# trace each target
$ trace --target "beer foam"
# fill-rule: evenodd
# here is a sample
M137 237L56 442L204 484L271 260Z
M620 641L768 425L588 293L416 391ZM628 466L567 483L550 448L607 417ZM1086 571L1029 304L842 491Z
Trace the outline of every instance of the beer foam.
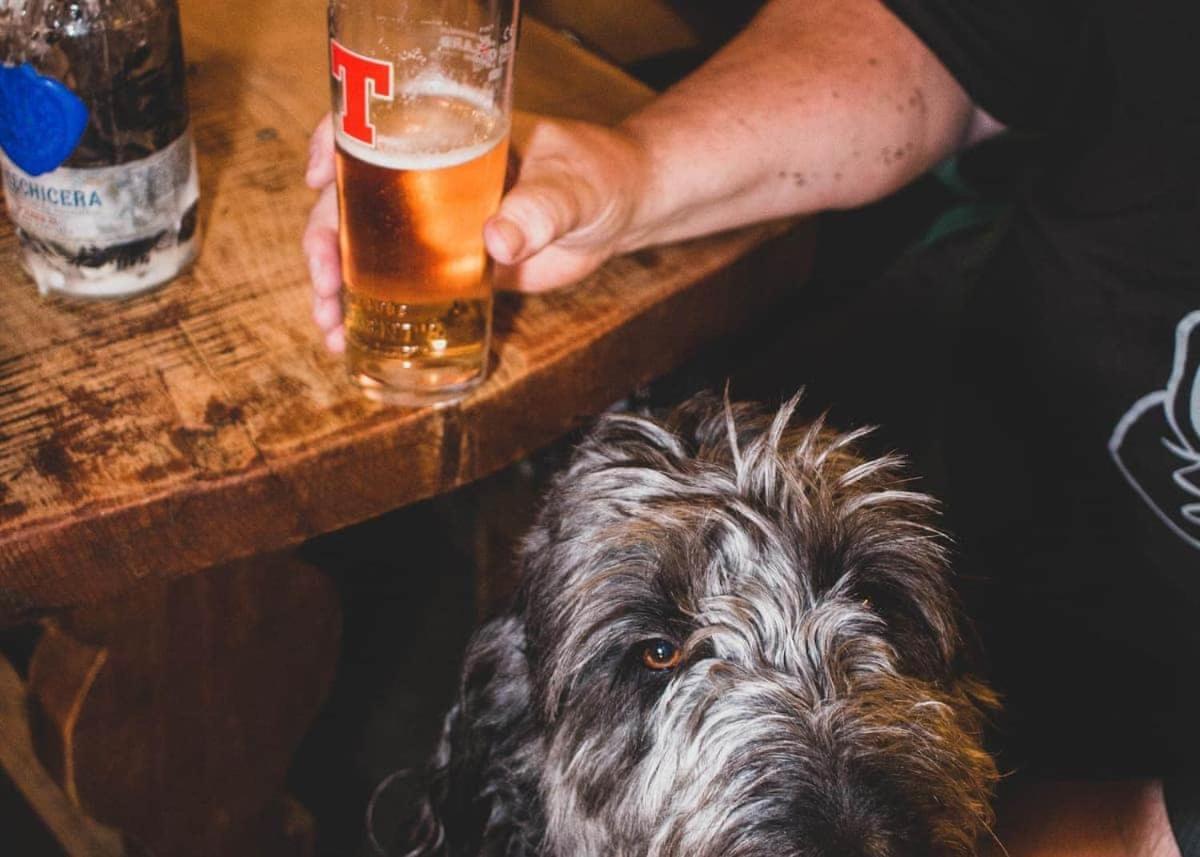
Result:
M357 159L386 169L399 170L432 170L457 166L475 159L491 151L505 135L500 134L480 144L434 153L413 152L402 149L394 151L386 147L386 140L382 140L375 150L355 141L349 140L339 135L337 141L339 146L348 154Z
M495 147L509 132L509 122L494 105L491 94L438 76L410 81L391 103L378 101L372 103L372 119L376 126L376 144L373 148L344 134L335 121L335 135L338 146L353 158L388 169L425 170L453 167L484 155ZM389 127L415 124L412 119L423 111L428 111L431 121L436 121L441 127L421 126L417 134L388 134ZM450 111L429 104L435 100L454 102L458 110Z
M427 73L405 83L399 94L398 98L428 96L451 98L466 102L477 108L484 113L491 114L498 117L499 113L495 106L493 94L447 78L438 73Z

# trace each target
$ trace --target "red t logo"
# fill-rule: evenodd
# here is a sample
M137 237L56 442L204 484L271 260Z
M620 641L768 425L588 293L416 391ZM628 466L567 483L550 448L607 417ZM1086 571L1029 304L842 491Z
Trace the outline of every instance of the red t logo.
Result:
M342 110L339 117L342 133L374 148L376 141L376 130L369 118L369 104L372 97L391 101L393 97L394 67L392 63L373 59L348 50L336 41L331 41L331 66L333 75L342 83Z

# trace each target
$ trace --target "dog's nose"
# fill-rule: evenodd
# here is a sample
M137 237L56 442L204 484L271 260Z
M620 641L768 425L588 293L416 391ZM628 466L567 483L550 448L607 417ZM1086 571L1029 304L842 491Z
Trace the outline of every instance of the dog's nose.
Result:
M843 782L842 787L834 784L828 792L815 798L807 796L791 803L791 820L796 850L807 857L932 857L934 849L917 813L901 798L870 788L847 788Z
M804 833L797 841L798 852L806 857L933 857L928 847L922 847L909 837L882 830L851 830L847 829L814 836L811 830ZM770 857L779 857L775 853Z

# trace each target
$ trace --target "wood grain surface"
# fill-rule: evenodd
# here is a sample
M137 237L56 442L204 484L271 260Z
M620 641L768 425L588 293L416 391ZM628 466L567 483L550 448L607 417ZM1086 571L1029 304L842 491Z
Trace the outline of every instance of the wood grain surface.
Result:
M0 223L0 625L114 595L143 577L187 572L284 546L444 491L504 466L543 445L643 382L672 368L706 344L745 325L804 276L809 231L789 232L787 253L751 252L785 228L768 226L618 259L580 285L541 298L500 297L490 381L459 405L441 410L404 410L367 403L346 380L341 361L323 351L309 316L308 280L298 242L313 195L302 184L308 133L329 104L322 0L182 0L195 136L200 152L204 246L196 268L157 293L119 303L42 300L18 269L16 241L6 220ZM652 96L647 89L528 18L518 53L517 105L526 110L612 123Z
M213 857L217 855L304 855L312 853L313 825L307 813L281 795L292 752L311 723L333 679L342 623L335 584L323 573L285 553L256 558L175 580L148 580L113 601L64 613L49 622L30 663L28 684L38 756L71 802L93 820L120 830L158 857Z

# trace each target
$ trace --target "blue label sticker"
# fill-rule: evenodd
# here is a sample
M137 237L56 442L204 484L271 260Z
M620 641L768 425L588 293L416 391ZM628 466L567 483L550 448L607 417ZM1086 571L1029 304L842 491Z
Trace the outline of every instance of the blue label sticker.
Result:
M18 66L0 66L0 145L14 164L31 176L37 176L57 169L77 147L88 122L88 109L85 103L58 80L38 74L29 63Z

